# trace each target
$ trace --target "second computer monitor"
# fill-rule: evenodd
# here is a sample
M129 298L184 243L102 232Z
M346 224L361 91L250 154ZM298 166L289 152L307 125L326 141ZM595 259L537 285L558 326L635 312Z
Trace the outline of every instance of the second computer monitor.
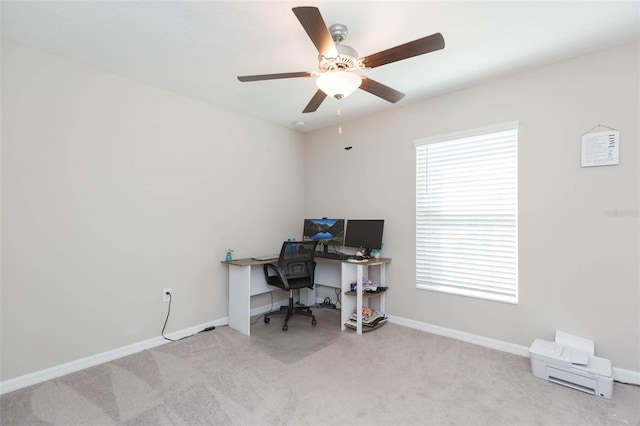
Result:
M382 240L384 224L384 220L350 220L347 221L345 240L344 244L345 246L362 248L367 252L369 252L373 249L380 249L382 246Z

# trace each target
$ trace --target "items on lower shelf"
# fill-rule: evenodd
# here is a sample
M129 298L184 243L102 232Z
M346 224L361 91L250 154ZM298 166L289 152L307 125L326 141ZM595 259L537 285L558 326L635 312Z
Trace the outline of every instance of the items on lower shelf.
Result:
M379 288L384 288L379 286L376 282L370 280L363 276L362 281L362 285L363 291L375 291ZM356 290L357 286L357 282L352 282L350 285L350 290L352 291Z
M362 306L362 331L367 332L378 328L388 321L388 318L386 314L377 311L366 306ZM353 329L357 329L357 313L353 312L350 316L345 324L346 327Z
M368 289L363 289L363 294L368 295L373 295L382 293L388 290L388 287L378 287L374 290ZM345 295L355 295L358 293L354 290L345 293Z

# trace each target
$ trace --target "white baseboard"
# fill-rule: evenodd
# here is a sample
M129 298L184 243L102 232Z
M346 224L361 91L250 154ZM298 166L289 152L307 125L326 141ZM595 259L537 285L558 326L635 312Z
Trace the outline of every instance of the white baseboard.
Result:
M439 326L390 315L389 322L438 335L440 335L462 341L521 356L528 357L530 356L529 347L514 344L489 338ZM618 382L637 385L640 385L640 372L613 367L613 379Z
M522 346L484 337L456 330L408 319L389 315L389 321L396 324L419 330L428 332L433 334L440 335L462 341L517 355L529 357L529 348Z
M108 351L70 362L0 382L0 395L7 393L29 386L53 379L129 355L159 346L170 342L161 336ZM195 334L210 326L220 326L228 324L228 317L219 319L178 331L166 334L166 337L175 340L191 335Z

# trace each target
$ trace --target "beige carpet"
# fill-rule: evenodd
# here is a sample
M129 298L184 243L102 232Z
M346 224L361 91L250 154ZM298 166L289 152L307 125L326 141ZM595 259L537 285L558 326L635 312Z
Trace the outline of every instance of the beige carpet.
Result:
M531 373L529 359L390 324L360 337L351 331L339 332L339 312L317 308L318 326L312 327L308 318L293 318L287 332L281 332L281 319L275 318L267 326L260 320L252 326L252 337L247 337L225 326L198 335L4 395L0 399L0 422L4 425L96 425L107 424L140 425L188 424L195 425L561 425L640 425L640 387L615 383L613 400L606 400L535 378Z

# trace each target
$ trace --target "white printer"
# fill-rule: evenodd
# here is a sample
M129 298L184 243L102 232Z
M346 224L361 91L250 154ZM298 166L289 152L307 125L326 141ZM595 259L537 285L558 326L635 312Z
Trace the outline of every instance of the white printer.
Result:
M554 342L536 339L530 347L530 356L532 371L534 376L575 389L609 399L612 399L613 383L611 361L603 358L595 357L593 353L593 342L582 338L558 331Z

